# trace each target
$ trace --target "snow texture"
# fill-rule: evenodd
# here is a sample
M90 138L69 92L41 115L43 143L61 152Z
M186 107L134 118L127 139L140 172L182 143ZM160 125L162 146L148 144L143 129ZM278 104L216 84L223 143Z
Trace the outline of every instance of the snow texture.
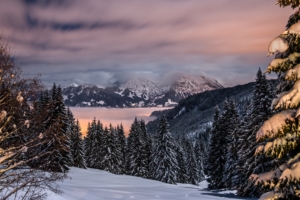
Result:
M276 53L282 53L284 52L289 48L288 41L284 38L280 36L272 40L270 44L268 50L269 48L269 52L268 56L272 55Z
M279 95L281 96L276 106L275 105L275 109L283 108L284 109L291 109L295 108L299 105L300 99L300 80L297 80L293 87L288 93L284 92L284 95Z
M296 80L300 79L300 64L296 65L293 69L288 70L285 76L285 79L288 80Z
M299 34L300 32L300 22L296 22L298 23L293 24L290 28L282 33L282 35L289 34Z
M167 184L157 181L124 175L116 175L100 170L87 168L86 170L78 168L72 167L69 175L71 178L66 180L62 183L59 183L60 188L63 192L62 196L49 192L48 200L81 200L85 199L90 200L101 200L124 199L151 200L157 199L164 200L208 200L231 199L230 198L239 199L235 194L234 196L235 191L229 191L211 192L206 190L207 186L207 182L201 182L199 186L187 184L176 184L178 185Z
M260 128L256 134L256 138L258 142L261 138L262 138L266 137L271 138L275 137L275 133L277 133L279 129L280 131L286 123L286 120L294 121L293 115L295 114L295 110L285 110L275 115L268 120L264 122L263 126Z

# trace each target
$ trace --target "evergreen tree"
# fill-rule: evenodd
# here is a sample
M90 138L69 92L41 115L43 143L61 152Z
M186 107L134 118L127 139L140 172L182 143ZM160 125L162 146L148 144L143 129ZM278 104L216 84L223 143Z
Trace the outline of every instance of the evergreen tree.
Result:
M276 87L278 96L273 101L273 108L279 112L265 122L256 133L256 140L262 143L256 149L255 155L263 154L285 163L274 170L260 174L254 174L250 177L254 182L255 185L262 185L264 189L273 190L261 196L261 199L300 199L299 189L300 181L298 173L300 164L299 157L300 148L299 127L299 114L298 110L300 105L298 89L300 85L299 79L300 75L299 67L300 61L300 48L299 44L300 40L298 29L300 22L296 21L292 24L289 24L290 27L279 36L273 40L269 46L269 55L277 53L277 59L273 60L268 67L267 72L276 72L279 76L278 80L280 84ZM283 6L291 5L292 7L299 6L299 1L293 1L279 0L278 3Z
M235 102L231 100L228 105L228 107L225 107L224 114L225 112L224 119L228 120L226 121L227 127L228 128L224 130L227 132L226 139L227 139L226 144L227 151L226 152L226 163L224 169L223 181L226 188L231 188L237 185L233 184L233 178L234 180L236 173L235 175L236 169L235 164L238 158L238 141L240 137L237 133L238 133L239 118L238 113Z
M82 138L81 128L80 127L78 119L76 122L76 125L73 130L71 137L71 150L73 161L73 166L76 167L85 169L87 168L86 166L85 157L84 159L85 153L84 144Z
M156 169L153 175L155 180L158 180L163 182L172 184L176 184L178 171L179 170L178 163L176 157L177 157L176 152L176 145L174 139L170 133L168 127L169 126L167 121L165 117L163 116L162 115L157 131L157 144L153 152L154 158L153 162L155 163Z
M240 131L242 135L241 139L242 143L239 148L239 163L240 169L239 173L240 183L241 183L238 190L238 195L243 196L257 196L261 195L260 188L254 185L252 181L247 181L251 174L259 174L265 172L274 168L277 161L275 163L270 159L266 158L263 154L256 156L254 156L256 148L259 144L256 141L256 133L265 120L267 120L271 115L271 105L273 93L272 87L268 83L265 75L261 71L261 69L259 69L256 76L255 88L252 97L251 105L249 114L245 118L244 124L242 125Z
M210 189L218 189L223 188L222 181L224 169L223 167L225 164L225 159L224 148L225 138L222 134L221 129L221 117L219 108L217 107L215 110L214 117L211 134L210 135L210 140L207 159L206 164L205 171L207 176L210 176L207 180L209 184L208 187Z
M187 166L187 158L186 153L183 148L182 145L181 141L180 143L177 143L176 153L177 157L178 166L179 168L178 172L177 181L179 183L189 183L188 171Z
M189 140L187 143L187 164L188 178L188 182L195 185L198 185L200 179L199 174L199 168L198 163L196 159L195 149L194 149L193 145Z
M123 126L122 124L119 126L117 126L118 140L119 140L120 148L120 154L117 156L119 156L120 166L119 166L121 170L121 172L119 173L123 174L125 173L126 163L125 159L126 147L126 139Z
M198 178L199 176L198 182L200 182L204 180L205 179L204 168L204 157L205 151L203 147L201 147L203 144L197 141L195 147L195 153L198 169Z
M91 124L91 128L92 142L90 143L91 147L90 161L91 167L97 169L103 169L102 163L103 155L103 134L103 130L101 122L99 120L97 121L94 117L94 119Z

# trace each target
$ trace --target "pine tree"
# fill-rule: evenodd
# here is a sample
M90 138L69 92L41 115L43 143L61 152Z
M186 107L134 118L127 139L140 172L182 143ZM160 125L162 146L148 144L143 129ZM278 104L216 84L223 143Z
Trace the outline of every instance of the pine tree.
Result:
M126 139L123 126L122 123L119 127L118 125L117 128L118 138L120 146L120 154L118 156L120 157L118 158L120 161L120 166L119 166L121 170L120 174L125 174L126 162L125 158L126 148Z
M263 142L256 149L255 155L263 154L272 158L278 159L284 163L272 171L261 174L254 174L250 177L255 181L255 185L262 185L266 189L271 191L261 196L261 199L273 198L274 199L300 199L299 188L300 179L298 173L300 164L299 157L300 148L299 119L299 114L298 110L300 105L298 88L300 84L299 78L300 76L299 66L300 62L300 48L299 44L300 40L298 29L300 22L295 22L295 24L290 24L290 27L279 36L273 40L269 46L269 55L276 53L280 53L276 55L277 59L273 60L268 67L267 72L275 72L279 74L279 85L276 87L278 96L273 101L273 108L279 112L266 121L265 121L256 134L256 140L259 142ZM291 1L279 0L278 3L283 6L291 5L292 7L299 6L299 1Z
M141 146L140 150L141 162L141 169L139 175L140 177L147 178L149 174L149 166L151 154L151 146L150 141L148 137L146 128L145 121L141 119L140 124L140 137L139 135Z
M204 157L205 152L204 148L201 147L203 144L198 141L197 141L195 145L195 154L197 162L198 170L198 178L199 176L198 182L200 182L204 180L205 179L204 168L204 159L205 155Z
M97 121L94 117L94 119L91 124L91 138L92 140L90 144L91 146L91 152L90 156L91 168L99 169L103 169L102 163L103 155L102 150L103 152L103 130L101 122L99 120Z
M161 181L166 183L175 184L176 184L178 171L179 169L176 157L177 157L176 152L176 145L174 139L170 133L169 130L169 125L165 117L163 115L160 120L156 134L157 136L157 143L153 153L154 157L154 161L156 168L153 175L155 180Z
M239 138L240 140L240 135L236 134L238 133L239 118L238 113L235 102L231 100L228 105L228 107L225 107L225 111L224 109L225 114L224 119L226 119L227 129L224 130L227 132L226 139L227 139L226 144L227 151L226 152L226 163L224 169L223 181L226 188L231 188L237 185L233 184L233 180L236 174L235 175L236 169L235 164L238 158L238 147L237 149L238 142Z
M214 114L214 118L213 122L212 129L210 136L210 140L207 159L206 164L205 171L207 176L209 176L210 177L206 180L209 182L208 188L211 189L219 189L224 187L224 185L222 185L222 181L224 169L223 167L225 164L225 159L224 148L225 138L221 131L221 117L219 108L217 107Z
M259 174L270 170L275 167L276 162L274 163L263 155L254 156L256 148L259 145L256 141L256 133L265 120L267 120L272 114L271 109L271 105L273 93L272 87L268 83L265 75L261 72L260 68L257 73L256 78L255 88L252 97L251 105L249 114L245 118L244 124L240 126L242 130L239 130L244 138L241 138L242 143L239 148L239 163L240 169L239 173L240 183L241 183L238 190L238 195L243 196L257 196L261 195L260 188L254 185L252 181L247 181L251 174Z
M183 148L181 142L179 143L178 141L176 151L178 165L179 169L178 171L177 182L180 183L189 183L188 171L187 166L187 158L186 153Z
M71 150L73 161L73 166L76 167L85 169L87 168L86 166L85 157L84 159L85 153L84 144L82 138L81 128L80 127L78 119L76 122L76 125L73 130L71 137Z
M187 143L187 152L186 150L187 156L187 166L188 178L188 182L195 185L198 185L200 179L199 174L199 168L198 163L196 159L195 149L194 149L193 145L189 140Z

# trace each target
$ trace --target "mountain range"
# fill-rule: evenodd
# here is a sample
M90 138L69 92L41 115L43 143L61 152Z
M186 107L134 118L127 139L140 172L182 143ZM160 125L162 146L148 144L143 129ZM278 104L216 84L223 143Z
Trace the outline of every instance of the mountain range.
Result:
M225 88L215 80L204 76L199 76L195 77L191 76L182 76L170 85L163 86L145 78L138 77L132 78L125 82L116 81L108 87L101 87L91 84L85 84L79 85L73 84L63 89L64 98L66 105L80 107L112 107L116 108L133 107L172 107L178 104L179 101L191 95L197 94L205 91Z

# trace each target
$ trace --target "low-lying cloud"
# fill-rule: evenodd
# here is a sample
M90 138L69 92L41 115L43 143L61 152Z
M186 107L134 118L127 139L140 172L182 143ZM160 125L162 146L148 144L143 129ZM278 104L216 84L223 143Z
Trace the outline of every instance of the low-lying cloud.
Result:
M145 76L157 81L162 79L162 83L169 82L180 74L207 75L215 78L224 84L236 84L253 80L258 67L265 68L270 60L266 55L268 43L275 37L284 30L288 17L294 12L288 8L280 8L272 1L264 1L256 0L250 1L228 0L201 1L197 0L176 1L164 0L110 0L34 0L12 1L0 0L0 30L5 40L9 41L15 56L16 62L29 74L41 73L46 85L56 81L64 86L72 82L82 83L86 82L103 85L114 79L129 77L133 75Z

